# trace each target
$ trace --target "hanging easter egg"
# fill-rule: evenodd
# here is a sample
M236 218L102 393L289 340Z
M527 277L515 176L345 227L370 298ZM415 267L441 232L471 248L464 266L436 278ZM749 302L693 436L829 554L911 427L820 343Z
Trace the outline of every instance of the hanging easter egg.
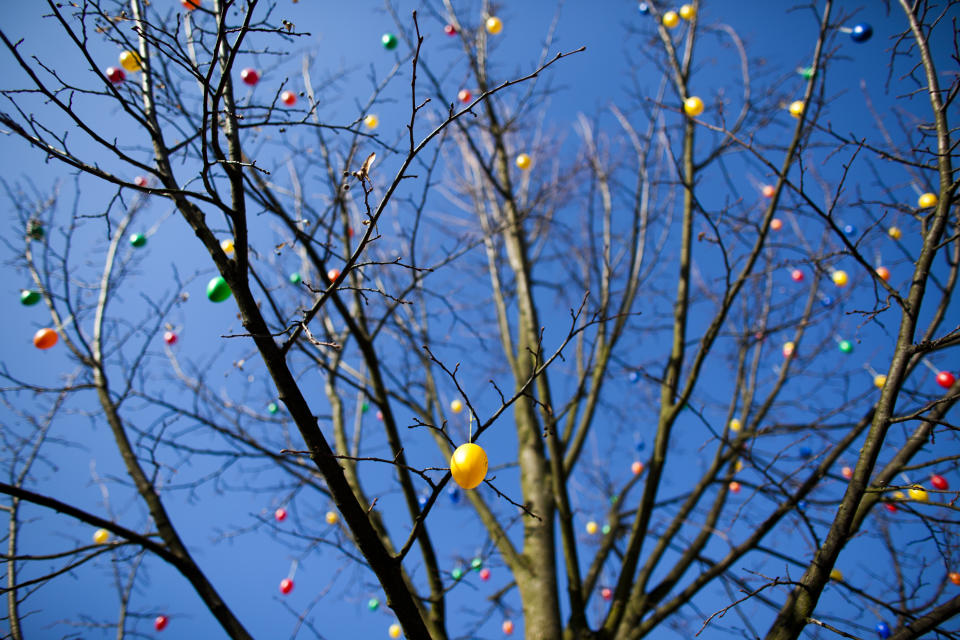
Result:
M381 38L381 43L384 49L389 50L393 50L397 48L398 44L398 38L392 33L384 33Z
M631 471L634 475L638 475L642 473L644 469L644 464L640 461L634 461L631 466Z
M227 254L231 254L235 252L235 245L233 239L223 239L220 244L221 249Z
M793 117L798 118L804 113L805 104L802 100L798 100L791 103L788 108L789 112Z
M825 295L820 298L820 299L822 306L827 307L831 306L833 303L833 298L830 296Z
M446 24L443 28L444 32L449 36L454 36L458 33L456 28L451 24Z
M938 198L936 194L928 192L921 195L918 200L918 207L921 209L931 208L936 206L938 202Z
M847 354L852 353L853 349L853 346L851 342L847 340L841 340L838 344L838 348L842 353Z
M333 511L328 511L325 515L325 520L328 525L333 525L337 523L339 519L338 514Z
M272 415L276 414L279 410L279 405L275 402L270 402L267 406L267 411Z
M302 283L302 276L297 272L292 272L288 277L289 283L296 285Z
M429 500L429 492L422 492L418 494L418 504L421 509L425 507Z
M637 371L630 371L628 374L628 381L632 383L637 383L640 379L640 373Z
M761 193L763 197L768 198L772 198L775 194L775 186L767 184L762 187Z
M463 405L462 401L458 399L453 399L450 404L450 408L453 413L460 413L463 409Z
M888 282L891 276L889 269L885 267L881 266L876 268L875 272L877 276L881 279Z
M872 27L866 23L861 23L856 25L851 29L850 36L854 42L861 43L868 41L871 37L873 33Z
M275 520L278 522L283 522L287 517L288 513L286 509L282 507L276 509L274 513Z
M879 374L874 377L873 382L874 386L878 388L882 388L886 383L887 378L886 375Z
M532 161L530 156L525 153L521 153L516 157L515 162L517 167L522 170L527 170L531 167Z
M160 615L155 618L154 622L154 626L156 631L163 631L167 627L169 620L166 615Z
M611 532L611 528L609 524L604 524L601 528L601 532L603 535L607 535Z
M734 467L734 473L738 473L742 471L744 467L744 465L743 461L738 459L735 464Z
M480 446L473 443L467 443L458 447L451 456L450 468L453 479L459 486L465 489L472 489L479 485L485 477L488 469L488 461L486 453Z
M847 285L849 280L848 274L844 271L840 270L837 270L832 273L831 278L835 285L839 287L843 287Z
M903 492L898 490L892 493L892 497L897 500L904 500L906 496Z
M95 531L93 535L93 543L100 545L104 544L110 539L110 532L106 529L100 528Z
M741 491L741 486L739 482L735 481L731 481L728 486L729 491L732 493L737 494Z
M783 226L783 221L777 218L773 218L770 224L770 228L774 231L779 231Z
M686 99L683 106L684 112L691 117L695 117L701 114L704 109L704 105L703 100L696 96L693 96Z
M934 488L938 490L949 490L949 485L946 479L942 475L936 474L931 475L931 483Z
M466 89L462 89L457 93L458 100L462 103L468 103L472 101L472 93Z
M126 78L125 72L121 68L113 67L107 67L105 71L105 75L112 84L120 84L124 82Z
M129 238L130 245L136 248L140 248L146 245L147 239L145 235L141 233L134 233Z
M857 234L857 229L853 224L848 224L843 227L843 231L845 235L851 236Z
M801 447L799 450L799 457L804 460L809 459L812 455L812 450L808 447Z
M782 353L785 358L789 357L794 354L795 348L795 343L791 342L785 342L782 348Z
M891 630L889 626L886 622L881 621L877 623L875 629L880 638L884 639L889 638L891 634Z
M127 50L129 51L123 51L119 56L120 65L126 70L132 72L140 71L142 68L141 62L138 54L133 51Z
M260 73L256 69L250 68L243 68L240 73L241 80L246 84L252 86L256 85L260 79Z
M488 568L484 568L479 571L479 576L482 581L488 581L490 577L491 573L489 569Z
M367 603L367 607L369 611L374 612L379 608L380 603L377 597L371 597Z
M738 432L742 429L742 424L740 420L736 418L730 419L729 426L730 430L734 432Z
M644 15L649 14L650 9L648 3L644 2L640 2L638 5L638 9L639 13L644 14Z
M595 535L599 528L598 524L594 521L588 521L585 528L588 535Z
M846 479L851 479L853 475L853 470L852 468L848 466L844 466L841 471L842 476Z
M910 499L921 502L927 502L929 497L927 491L920 485L915 485L908 490L908 494Z
M899 240L902 236L902 232L900 228L895 226L891 226L887 232L889 237L895 240Z
M808 506L808 502L804 500L800 500L797 505L798 509L802 510L806 510Z
M42 296L39 292L32 290L22 289L20 295L20 301L23 306L32 306L36 304L40 301Z
M668 11L663 14L662 19L662 24L666 27L671 29L676 27L679 23L679 15L674 11Z
M188 10L193 10L200 7L201 0L181 0L181 3L184 8Z
M952 387L956 380L955 376L949 371L940 371L936 376L936 381L939 386L949 389L951 387Z
M887 502L885 504L884 502L884 507L887 511L891 513L895 513L897 510L897 506L891 503Z
M280 95L281 101L288 106L294 105L297 101L297 95L290 91L283 91Z
M384 418L382 410L378 410L376 414L376 417L378 421L383 421Z
M952 584L960 586L960 572L951 572L947 574L949 580Z
M280 583L279 588L280 592L285 595L290 593L294 587L294 583L292 579L288 578L284 578Z
M134 183L137 187L144 188L148 186L148 179L143 176L136 176L134 179Z
M482 558L478 557L474 557L471 561L471 569L475 571L479 571L483 566L483 562Z
M33 338L33 343L36 348L43 350L49 349L55 345L58 341L59 337L56 331L50 328L43 328L36 332Z
M463 576L463 570L461 567L457 567L452 570L451 575L455 581L459 581Z
M209 300L216 303L222 302L228 299L231 295L231 291L228 284L222 276L216 276L209 281L206 290L206 294Z
M798 72L804 79L808 80L813 77L814 73L814 69L811 65L810 67L805 67L798 70Z
M448 489L448 496L452 504L458 504L461 498L461 493L459 487L453 486Z
M613 593L611 589L607 587L601 588L601 595L602 599L609 602L612 598Z
M401 634L401 626L396 623L390 625L388 632L389 637L393 639L399 638Z
M379 124L379 118L373 114L368 114L364 119L364 124L367 128L372 130L377 128Z
M488 33L496 35L502 31L503 25L502 20L494 16L490 16L485 22L485 27Z
M26 236L32 240L43 240L45 236L45 232L43 223L37 220L32 219L28 221L26 228Z
M680 7L679 12L679 16L685 20L692 20L696 12L694 6L690 4L685 4Z
M830 579L836 581L843 581L844 577L843 573L839 569L833 568L829 575Z
M166 345L174 345L177 341L178 337L176 333L172 331L166 331L163 336L163 339Z
M505 635L512 635L514 628L514 623L509 620L505 620L502 624L502 630Z
M795 269L791 271L791 279L796 282L802 282L804 279L804 275L801 269Z

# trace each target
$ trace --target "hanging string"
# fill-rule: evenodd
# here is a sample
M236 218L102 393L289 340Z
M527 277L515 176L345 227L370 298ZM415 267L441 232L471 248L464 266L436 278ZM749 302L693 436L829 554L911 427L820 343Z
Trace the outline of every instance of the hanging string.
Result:
M474 415L472 411L471 411L469 415L469 433L468 442L472 443L472 430Z

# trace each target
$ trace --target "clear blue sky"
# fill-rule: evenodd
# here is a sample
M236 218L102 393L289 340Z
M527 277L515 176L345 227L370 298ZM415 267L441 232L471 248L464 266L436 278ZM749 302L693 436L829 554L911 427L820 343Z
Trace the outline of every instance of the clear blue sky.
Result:
M183 537L230 606L257 638L292 637L298 614L306 612L324 638L385 637L392 617L386 607L368 613L366 599L380 595L371 575L325 544L299 554L309 544L287 537L302 517L319 522L328 506L313 493L291 507L291 519L275 528L269 515L291 492L286 485L267 492L279 480L268 472L243 464L223 474L223 482L169 493L166 501ZM544 77L556 90L544 111L543 129L571 142L578 113L601 114L612 104L627 105L631 95L652 96L661 78L645 52L650 26L633 1L608 2L567 2L562 10L551 53L586 46L586 51L552 67ZM123 294L136 323L148 317L138 295L173 292L172 267L183 277L193 277L190 300L169 318L181 334L177 354L198 363L210 362L208 383L228 397L246 392L248 403L262 396L261 412L272 397L272 387L249 348L238 350L217 337L240 329L231 302L212 307L201 293L213 267L178 216L168 217L170 205L155 201L139 224L152 235ZM257 91L267 91L288 74L297 90L300 55L315 55L315 81L343 70L348 72L324 116L338 123L350 122L370 93L370 75L384 76L404 49L387 53L379 44L381 33L398 30L379 2L283 1L275 12L311 35L293 43L278 63L265 56L240 63L266 69ZM122 524L138 529L146 516L124 487L122 467L104 424L82 401L57 423L55 435L73 444L50 446L55 467L39 464L35 489L105 515L100 488L91 481L91 464L111 488L111 504ZM766 85L781 77L784 94L802 95L802 79L791 71L809 61L816 36L816 17L793 2L705 1L700 21L727 23L740 35L752 60L763 62L751 70ZM885 93L887 46L900 23L887 18L880 2L840 2L854 22L871 22L876 33L871 41L858 45L838 39L839 55L829 72L827 94L833 100L827 120L840 132L874 134L864 115L862 85L879 110L888 109L894 96ZM26 602L28 637L107 638L111 631L70 627L63 619L105 620L116 614L116 593L109 563L101 561L43 587ZM221 630L180 577L160 561L148 557L134 596L134 608L149 615L136 628L148 637L221 638ZM11 371L50 385L74 367L61 347L38 355L29 342L34 330L47 324L42 307L23 308L13 302L26 281L23 275L4 265L5 295L13 312L6 318L0 358ZM556 2L509 2L498 13L505 23L492 54L499 79L531 72L553 18ZM40 2L18 2L5 7L2 28L10 39L23 38L22 52L37 56L66 77L92 82L87 64L76 56ZM32 184L43 193L59 182L63 188L62 218L75 203L81 213L100 212L108 195L86 178L76 194L71 173L8 137L0 155L3 176L9 183ZM490 546L468 508L444 502L431 517L442 565L450 569ZM23 542L26 552L47 553L90 538L92 529L40 509L26 508L31 521ZM702 68L692 79L697 94L710 104L736 71L738 62L724 42L707 35L697 46ZM449 595L451 636L458 637L457 611L471 626L487 608L486 597L507 583L507 571L493 558L493 579L484 585L473 574ZM396 101L377 105L382 137L402 136L408 104L409 79L404 75L385 94ZM425 59L438 70L455 63L459 52L442 32L442 24L421 10ZM888 354L886 332L851 321L843 329L864 340L847 372ZM578 522L602 518L606 498L587 476L576 480ZM147 139L116 113L90 112L96 123L147 156ZM594 442L590 459L601 466L610 454L623 482L634 454L617 442ZM493 613L477 637L498 638L504 614L513 616L522 635L518 600L515 593L506 600L515 611ZM503 429L488 442L492 465L510 462L511 434ZM843 557L845 574L869 574L868 548ZM211 467L184 466L160 475L169 483L202 477ZM0 83L5 90L24 83L7 52ZM158 384L171 375L158 343L150 363ZM298 557L295 592L284 598L276 588ZM116 50L96 43L93 48L103 67L116 64ZM903 177L890 177L906 200L914 201L916 186ZM663 491L671 496L686 480L677 464ZM726 393L723 371L703 391L714 399ZM162 613L172 618L163 635L153 632L152 617ZM239 357L249 357L250 383L230 365ZM699 452L693 446L677 451L678 458L696 466ZM766 180L759 169L739 179L740 188ZM699 603L711 612L727 603L717 593ZM410 28L409 14L418 3L397 2L399 14ZM654 411L636 406L637 434ZM180 9L175 0L153 0L154 9ZM518 497L515 479L503 471L502 483ZM492 404L493 393L479 382L474 390ZM11 216L4 238L20 236ZM634 402L632 387L623 382L624 403ZM0 423L15 419L8 408L0 408ZM712 196L723 198L723 187L704 186ZM452 72L448 95L452 99L459 87ZM912 111L929 107L915 101L906 105ZM835 161L822 165L827 172L839 170ZM395 531L401 532L407 521L398 518ZM910 261L900 258L903 278ZM559 318L575 301L564 301ZM427 455L423 464L443 464ZM392 159L381 160L385 175ZM866 373L857 383L869 388ZM835 614L847 606L839 599Z

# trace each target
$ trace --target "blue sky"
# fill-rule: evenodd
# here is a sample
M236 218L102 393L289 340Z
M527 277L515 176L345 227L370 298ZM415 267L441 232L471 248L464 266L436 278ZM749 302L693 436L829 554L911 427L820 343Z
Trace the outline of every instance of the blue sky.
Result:
M298 613L307 612L325 638L385 637L392 617L386 607L369 613L366 602L380 594L370 573L344 559L334 546L293 539L290 533L305 520L337 542L343 538L319 524L330 505L319 494L300 491L259 464L243 462L226 470L220 481L171 492L167 500L175 522L222 595L256 637L292 637ZM174 352L226 400L242 400L262 416L274 390L248 345L240 348L218 336L241 330L231 301L214 307L202 295L213 266L179 217L160 201L148 204L136 227L151 234L146 251L130 255L132 269L117 306L136 324L152 319L141 296L176 296L175 274L186 280L190 301L176 307L167 319L181 335ZM632 112L656 91L662 76L648 55L650 24L632 2L570 2L563 4L550 52L587 49L553 66L540 81L554 88L536 121L544 139L572 156L578 114L596 116L603 127L609 126L611 103ZM317 86L342 71L322 116L343 125L357 118L376 78L383 78L406 51L386 52L380 45L380 34L399 31L379 2L286 1L278 3L276 13L311 35L288 45L282 56L261 56L241 62L265 70L257 92L270 92L285 79L298 91L300 59L310 54ZM92 479L92 469L105 480L119 521L134 528L145 524L145 511L130 495L106 426L82 399L57 421L49 455L55 465L38 465L35 488L99 514L107 513L100 488ZM729 24L743 40L757 82L785 100L801 97L804 81L794 71L808 62L816 38L817 17L789 2L746 3L730 0L704 3L701 22ZM838 132L874 135L863 101L866 94L892 124L891 106L902 89L886 93L888 46L899 25L877 2L841 2L850 24L872 23L875 37L862 45L840 37L825 89L831 103L826 119ZM110 563L103 561L43 587L27 601L29 637L114 637L108 630L74 627L65 620L108 621L117 609ZM590 441L589 467L575 480L578 526L604 516L607 495L602 485L608 474L620 483L629 477L629 462L645 454L629 450L655 415L642 391L622 373L622 407L611 397L610 414L636 421ZM178 575L162 563L147 557L132 602L147 618L136 626L147 637L222 637L222 632ZM532 72L555 13L555 2L510 3L497 12L505 23L491 53L498 80ZM101 212L110 193L87 178L79 178L9 138L0 159L8 184L33 184L41 194L58 182L62 188L61 211ZM858 346L850 362L825 357L809 379L835 377L855 387L832 390L845 399L871 390L864 364L882 368L895 325L880 327L849 318L838 309L836 322L818 338L856 337ZM39 3L22 2L4 8L3 32L65 76L92 83L89 67L77 57ZM41 307L10 306L0 359L13 372L50 385L74 367L61 347L38 355L29 339L47 320ZM493 556L489 584L472 574L449 594L450 632L480 624L477 637L498 638L503 617L513 618L523 633L516 593L506 599L507 607L488 616L486 597L509 581L504 566ZM444 500L431 517L442 565L450 569L490 550L489 542L467 507ZM739 63L724 39L706 35L699 43L693 86L707 104L736 99L735 76ZM27 508L30 529L22 541L26 550L39 554L89 540L92 529L39 509ZM436 69L451 69L445 79L450 100L460 88L462 61L439 21L420 10L425 60ZM375 108L384 140L402 142L409 101L406 62L400 75ZM146 138L118 113L84 106L94 124L146 159ZM173 485L206 476L217 460L185 461L167 458L159 477ZM147 364L157 392L177 397L177 386L159 340ZM407 522L399 516L391 479L373 474L370 491L383 491L388 524L400 536ZM871 585L870 546L866 543L843 557L844 572ZM729 393L725 370L707 374L698 406L714 408ZM493 467L511 462L512 443L508 427L491 433L487 445ZM450 325L448 355L469 360L478 354L467 330ZM769 180L760 166L737 164L739 197ZM93 274L102 257L102 228L93 225L80 232L80 251L91 249ZM882 167L883 177L905 201L914 201L922 185ZM7 266L10 249L5 247L5 294L12 301L25 283L24 275ZM703 463L695 440L675 450L676 459L692 466ZM3 89L23 85L9 53L0 73ZM689 480L678 463L661 490L670 496ZM102 67L117 64L113 47L95 43L92 48ZM793 121L783 114L764 133L773 141L788 131ZM720 183L703 185L704 199L719 202L731 196ZM488 408L496 399L483 377L470 387ZM817 157L826 180L835 181L841 159ZM289 520L276 525L269 515L295 493ZM909 274L909 253L892 258L886 257L901 281ZM298 265L288 257L275 259L277 286ZM296 589L284 598L276 588L296 563ZM711 593L697 604L710 612L725 605L723 594ZM151 619L161 613L172 618L165 635L153 632ZM130 410L147 422L165 417L135 403ZM869 189L874 175L866 167L856 172L857 188ZM407 30L415 3L397 2L397 10ZM846 211L844 220L863 226L867 211L863 208ZM845 597L828 590L832 613L843 613ZM472 21L480 22L477 3L457 3ZM515 474L502 469L500 480L518 496ZM179 1L153 0L155 10L179 11ZM918 99L897 103L911 113L929 107ZM792 235L781 247L787 264L798 241ZM379 168L387 176L397 159L384 153ZM381 436L371 436L370 455L386 450ZM31 411L36 401L22 393L16 408ZM623 353L623 363L643 362L645 353ZM681 433L695 432L698 420L682 420ZM124 176L131 170L105 158L103 163ZM169 428L204 440L179 421ZM916 386L930 385L931 372L919 372ZM559 300L555 319L577 301ZM17 239L20 231L11 221L3 237ZM443 224L436 221L430 231L442 243ZM423 464L443 465L431 452L423 455ZM21 421L2 407L0 421ZM599 616L603 603L594 596L592 615ZM273 419L277 429L289 428L281 414ZM449 205L439 197L430 207L438 211ZM869 613L861 622L868 630L876 622ZM471 291L452 289L467 302ZM249 361L241 370L233 364L241 357ZM393 224L404 223L399 205ZM820 399L831 402L829 384ZM465 417L453 427L465 432ZM707 276L714 263L700 264Z

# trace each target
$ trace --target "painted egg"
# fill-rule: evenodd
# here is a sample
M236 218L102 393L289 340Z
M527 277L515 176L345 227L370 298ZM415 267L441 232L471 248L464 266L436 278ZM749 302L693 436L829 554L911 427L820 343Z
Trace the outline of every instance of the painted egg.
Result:
M206 290L206 295L210 301L218 303L227 300L231 295L231 291L223 276L216 276L209 281Z
M703 100L696 96L693 96L686 99L683 107L686 114L691 117L695 117L701 114L704 109L704 105Z
M936 206L938 202L938 198L936 194L928 192L921 195L918 200L918 207L922 209L931 208Z
M488 461L486 453L480 446L473 443L467 443L458 447L451 456L450 467L452 476L457 485L465 489L472 489L479 485L485 477L488 469Z
M502 21L498 17L492 16L487 19L485 23L485 27L488 33L496 35L502 31L503 25Z
M59 337L56 331L50 328L43 328L36 332L33 338L33 343L35 347L42 350L46 350L52 348L58 341Z

